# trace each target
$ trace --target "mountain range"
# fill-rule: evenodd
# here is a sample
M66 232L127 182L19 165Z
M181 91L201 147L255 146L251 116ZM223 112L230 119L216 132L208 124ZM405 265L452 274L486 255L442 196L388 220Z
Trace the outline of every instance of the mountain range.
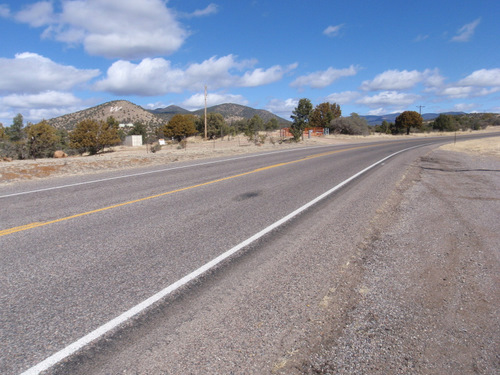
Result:
M189 114L200 116L204 115L204 109L194 111L190 111L174 105L163 108L159 108L151 110L147 110L135 104L125 100L118 100L105 103L83 110L51 119L46 121L51 125L57 128L63 128L67 130L71 130L80 122L85 119L106 120L109 116L113 116L119 123L131 123L140 122L149 127L153 127L161 125L167 122L176 114ZM277 119L280 126L288 126L290 122L266 110L256 109L241 105L228 103L214 106L207 108L207 113L220 113L227 122L251 118L255 115L259 116L266 122L273 118Z
M106 120L109 116L113 116L119 123L133 123L140 122L149 127L153 127L161 125L167 122L176 114L192 114L201 117L204 113L204 109L200 109L195 111L190 111L175 105L171 105L167 107L149 110L125 100L117 100L105 103L83 110L48 120L49 124L57 128L63 128L67 130L71 130L81 121L85 119ZM290 121L275 115L267 110L257 109L237 104L227 103L206 108L208 113L220 113L228 123L243 119L249 119L256 115L260 117L266 122L273 118L277 119L280 126L285 127L290 125ZM401 113L390 114L375 116L371 115L359 116L365 118L369 125L379 125L385 120L389 122L394 122L396 117ZM428 121L440 116L436 113L427 113L422 115L424 121ZM445 114L457 115L465 113L462 112L449 112Z

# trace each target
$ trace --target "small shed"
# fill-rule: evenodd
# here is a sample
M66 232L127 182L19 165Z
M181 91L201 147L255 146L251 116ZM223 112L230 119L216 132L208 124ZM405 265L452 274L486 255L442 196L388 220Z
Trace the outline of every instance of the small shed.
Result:
M125 146L131 146L133 147L138 146L142 146L142 135L129 135L131 136L126 136L125 142Z

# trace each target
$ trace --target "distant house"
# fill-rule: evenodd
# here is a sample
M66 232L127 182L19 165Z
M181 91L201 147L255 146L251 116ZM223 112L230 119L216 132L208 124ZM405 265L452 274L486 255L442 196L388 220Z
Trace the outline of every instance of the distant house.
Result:
M124 141L125 146L135 147L136 146L142 146L142 135L130 135L125 138L125 143Z
M118 125L118 127L123 129L124 128L130 128L134 127L133 123L123 124L122 123Z

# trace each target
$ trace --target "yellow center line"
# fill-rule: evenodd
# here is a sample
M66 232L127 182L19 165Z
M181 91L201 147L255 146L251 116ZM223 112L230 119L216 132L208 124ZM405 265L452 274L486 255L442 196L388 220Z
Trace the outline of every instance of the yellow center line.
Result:
M129 201L77 214L57 219L44 222L36 222L0 231L0 237L18 232L24 231L35 228L61 222L109 210L120 207L153 199L180 192L205 186L224 181L280 167L309 160L342 152L369 147L374 147L374 145L366 145L364 146L359 146L346 149L331 151L312 155L299 159L287 162L280 163L260 168L250 171L210 181L174 190Z

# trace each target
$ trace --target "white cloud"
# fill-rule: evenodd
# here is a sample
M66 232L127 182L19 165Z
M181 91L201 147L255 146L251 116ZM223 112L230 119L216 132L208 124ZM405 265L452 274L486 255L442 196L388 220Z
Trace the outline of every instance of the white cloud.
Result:
M26 121L37 122L43 119L49 119L69 113L81 110L86 105L83 101L75 96L71 93L54 91L47 91L36 94L14 94L5 96L0 98L0 106L1 118L12 118L18 113L22 113Z
M318 71L304 76L300 76L289 85L292 87L303 87L308 86L312 88L322 88L326 87L330 85L335 81L343 77L356 75L359 69L352 65L348 68L342 69L335 69L331 67L324 71Z
M437 86L442 84L443 78L436 69L434 70L427 69L422 72L414 70L410 71L405 70L401 71L397 70L389 70L377 75L372 81L363 81L361 88L366 91L389 90L405 90L413 88L416 85L421 82L429 86Z
M446 96L452 99L462 99L476 97L486 96L500 91L500 87L488 88L484 88L469 86L449 86L437 91L437 94L441 96Z
M453 111L466 112L471 112L469 111L476 109L474 108L478 108L478 104L474 103L461 103L454 105L453 110Z
M299 65L296 63L288 66L289 67L284 68L278 65L276 65L268 69L264 70L259 68L254 70L250 72L246 72L242 77L239 85L245 87L252 87L265 85L271 83L278 81L282 79L284 74L296 68Z
M179 49L189 34L179 23L176 19L173 11L166 7L166 2L159 0L143 0L139 2L135 0L62 0L62 12L55 14L51 2L45 1L37 2L16 14L16 18L35 27L47 26L42 35L47 38L53 38L59 41L72 44L82 44L89 54L112 58L135 59L153 55L162 55L169 54Z
M332 26L328 26L322 33L330 37L334 37L338 36L341 29L344 25L345 24L338 24L340 25Z
M298 105L299 99L289 98L284 100L276 99L271 99L265 107L266 111L267 110L283 118L289 119L292 112Z
M21 108L46 107L64 107L73 106L81 104L81 100L76 97L71 93L54 91L47 91L36 94L14 94L6 96L0 99L3 104L10 107Z
M344 91L346 92L337 93L333 93L329 95L325 98L325 100L331 103L335 103L343 105L348 104L359 98L362 95L358 92L354 91Z
M200 17L206 16L218 13L218 7L215 3L210 3L206 8L198 10L195 10L194 12L187 14L181 14L181 16L185 18Z
M476 28L480 23L482 18L478 18L472 22L465 25L458 30L456 35L451 39L451 41L458 42L466 42L470 40L474 33Z
M499 68L495 69L483 69L475 71L471 74L457 83L457 85L466 86L496 87L500 87L500 69Z
M162 95L168 93L180 93L186 90L191 91L201 91L206 84L211 90L230 87L243 87L264 85L281 79L285 73L295 66L295 63L284 69L279 65L266 69L256 69L244 72L242 77L235 73L251 67L257 62L253 60L238 61L232 54L218 58L212 57L200 63L193 63L184 69L172 67L171 62L162 58L144 59L138 64L121 60L113 63L107 72L107 76L95 85L96 89L123 95L133 94L147 96Z
M47 58L37 54L28 52L15 54L15 59L0 58L0 70L2 73L0 76L0 92L7 93L36 93L48 90L65 91L87 82L101 73L96 69L89 69L81 70L71 66L58 64Z
M366 114L376 116L387 114L387 110L385 108L381 107L368 111L368 113Z
M378 107L405 107L412 104L420 98L420 96L413 94L401 93L394 91L385 91L373 96L367 96L360 99L356 101L356 103L366 105L366 106L375 108Z
M17 13L15 17L18 21L26 23L33 27L39 27L47 25L52 23L56 21L55 16L53 12L53 6L52 2L48 1L42 1L26 6L24 9Z
M207 106L212 106L220 104L229 103L233 103L243 105L247 105L248 101L244 97L240 95L227 94L215 93L207 93ZM181 105L184 108L190 110L196 110L205 107L205 94L197 93L192 96L184 101Z

